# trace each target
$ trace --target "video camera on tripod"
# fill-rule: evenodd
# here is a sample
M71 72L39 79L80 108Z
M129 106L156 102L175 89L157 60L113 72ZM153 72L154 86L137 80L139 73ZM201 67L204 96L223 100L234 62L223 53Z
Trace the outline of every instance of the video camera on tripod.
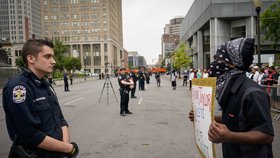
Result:
M109 63L110 62L105 62L105 73L107 76L108 72L108 67L107 67Z
M107 92L107 105L109 102L108 98L109 100L109 93L108 88L109 90L109 85L110 85L114 94L116 101L118 102L115 92L113 86L109 77L108 71L108 67L107 67L109 63L107 62L105 62L105 75L106 79L105 77L105 82L104 82L101 94L99 100L99 104L101 100L101 98L106 84Z

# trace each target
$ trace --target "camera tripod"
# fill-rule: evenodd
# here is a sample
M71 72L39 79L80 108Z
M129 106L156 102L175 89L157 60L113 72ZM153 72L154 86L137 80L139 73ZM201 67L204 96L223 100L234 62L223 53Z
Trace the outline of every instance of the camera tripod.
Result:
M109 85L110 85L114 94L116 101L118 102L115 92L113 86L109 77L109 74L106 72L108 72L107 65L105 62L106 69L105 67L105 77L106 77L104 82L101 94L99 99L99 103L100 103L103 93L105 86L106 84L107 92L107 106L109 102L109 92L108 88L109 90Z

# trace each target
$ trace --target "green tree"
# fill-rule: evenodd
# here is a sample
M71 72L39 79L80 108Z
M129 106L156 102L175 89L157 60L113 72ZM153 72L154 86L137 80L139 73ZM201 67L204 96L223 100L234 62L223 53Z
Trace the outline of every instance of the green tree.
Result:
M278 1L274 3L266 10L261 14L261 19L260 21L261 25L261 29L264 30L265 34L265 39L273 41L273 48L276 48L278 41L279 43L280 37L280 0L278 0Z
M54 42L54 52L56 63L54 68L56 69L63 70L64 68L63 62L65 57L64 54L68 52L69 52L69 50L67 46L62 43L62 41L56 40Z
M17 67L19 68L24 67L24 62L22 57L18 57L15 62Z
M68 71L73 70L78 70L76 69L80 70L81 68L81 63L79 59L74 57L64 57L62 60L62 64L64 68Z
M191 60L190 58L186 53L186 47L185 43L181 42L179 45L179 46L175 51L175 55L173 57L174 61L173 63L173 67L178 70L179 70L179 79L180 77L180 72L181 68L189 66L190 62L191 64Z

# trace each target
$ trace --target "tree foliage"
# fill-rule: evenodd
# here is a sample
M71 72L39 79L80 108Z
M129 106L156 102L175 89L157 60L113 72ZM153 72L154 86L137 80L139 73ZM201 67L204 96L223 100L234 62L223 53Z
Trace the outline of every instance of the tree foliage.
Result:
M265 34L265 39L267 40L271 40L273 43L273 47L276 48L277 44L280 40L280 4L280 0L279 0L273 4L266 10L261 14L261 17L260 21L261 25L261 29L264 30Z
M67 46L62 43L62 41L56 40L54 42L54 53L56 62L55 69L63 70L64 68L63 62L65 59L64 54L68 52L69 51Z
M80 70L81 68L81 63L79 59L74 57L64 57L62 60L62 64L64 68L68 71L73 70Z
M24 67L24 62L22 57L21 56L17 58L15 62L17 67L20 68Z
M184 67L186 67L191 63L191 59L190 58L186 53L186 44L182 42L179 44L179 48L175 50L174 60L173 67L179 70Z

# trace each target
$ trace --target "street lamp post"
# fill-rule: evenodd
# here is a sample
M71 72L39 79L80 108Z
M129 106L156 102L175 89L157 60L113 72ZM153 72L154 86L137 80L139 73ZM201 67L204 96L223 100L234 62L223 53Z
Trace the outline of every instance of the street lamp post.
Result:
M86 67L87 57L88 54L86 53L84 57L84 64L85 70L84 68L85 73L85 77L84 80L86 80L87 75L86 71Z
M258 57L258 65L260 68L261 64L260 49L260 17L261 5L261 1L259 0L254 0L255 10L257 14L256 21L256 27L257 43L257 49L256 49Z
M84 67L85 75L84 80L86 80L86 74L87 76L86 71L86 62L87 56L84 56L84 65L85 69Z

